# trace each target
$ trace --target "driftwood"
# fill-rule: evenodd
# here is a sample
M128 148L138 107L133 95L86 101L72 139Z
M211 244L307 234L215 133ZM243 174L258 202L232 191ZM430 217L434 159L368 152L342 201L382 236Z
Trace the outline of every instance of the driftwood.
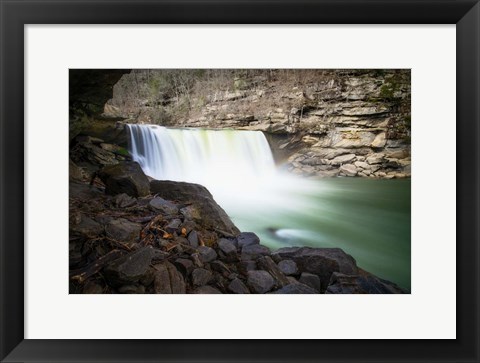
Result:
M108 253L95 261L82 268L70 271L69 275L71 280L73 280L79 283L83 283L85 280L99 272L106 264L122 256L123 252L119 250L113 250Z

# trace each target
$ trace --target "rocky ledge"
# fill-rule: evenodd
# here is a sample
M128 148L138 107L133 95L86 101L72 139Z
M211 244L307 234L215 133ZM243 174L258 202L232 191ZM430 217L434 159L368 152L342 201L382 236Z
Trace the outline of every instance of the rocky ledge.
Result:
M69 241L70 293L103 294L121 293L194 294L257 294L378 293L407 293L393 283L381 279L359 268L354 258L337 248L288 247L273 251L262 244L257 235L251 232L240 232L205 187L196 184L148 179L136 162L117 160L115 164L105 166L98 171L87 176L73 161L70 165L70 237ZM101 146L96 151L103 155Z

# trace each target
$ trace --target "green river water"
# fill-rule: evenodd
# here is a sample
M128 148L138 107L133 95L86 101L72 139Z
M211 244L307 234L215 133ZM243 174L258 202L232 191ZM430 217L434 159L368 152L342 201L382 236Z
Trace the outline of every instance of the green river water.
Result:
M405 288L410 290L411 266L410 180L375 180L363 178L331 178L306 182L297 188L287 188L283 194L283 204L273 206L260 200L256 208L225 208L241 231L253 231L260 237L261 243L273 249L289 246L340 247L356 259L358 266L382 278L392 281Z

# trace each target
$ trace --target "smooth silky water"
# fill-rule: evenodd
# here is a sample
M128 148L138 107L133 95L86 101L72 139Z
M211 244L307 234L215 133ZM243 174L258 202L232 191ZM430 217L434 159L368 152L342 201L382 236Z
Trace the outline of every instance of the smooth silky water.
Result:
M205 185L241 231L253 231L260 237L261 243L273 249L290 246L339 247L354 257L360 267L380 277L394 282L410 290L410 225L410 180L378 180L363 178L339 178L309 179L291 175L276 168L267 140L262 132L254 131L192 129L173 129L152 125L128 125L130 137L130 150L135 161L139 163L146 174L157 179L193 182Z

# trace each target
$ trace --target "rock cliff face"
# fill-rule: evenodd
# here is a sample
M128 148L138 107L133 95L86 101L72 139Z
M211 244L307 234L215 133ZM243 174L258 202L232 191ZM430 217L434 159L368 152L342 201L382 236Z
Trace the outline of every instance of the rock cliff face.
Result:
M128 89L133 77L141 82L144 75L141 71L123 77L116 86L111 104L117 113L135 118L128 122L155 123L176 127L228 128L263 131L267 136L278 162L291 172L307 176L356 176L382 178L401 178L410 176L410 70L252 70L222 73L222 81L212 82L212 74L195 77L183 95L173 92L164 94L161 102L146 98L136 100L135 115L128 115L125 99L120 101L118 95Z
M125 74L130 72L130 70L114 69L71 69L69 72L69 122L70 128L69 133L71 139L87 128L109 128L108 124L117 121L113 118L103 117L105 103L113 97L113 87L120 79ZM96 132L89 132L90 136Z

